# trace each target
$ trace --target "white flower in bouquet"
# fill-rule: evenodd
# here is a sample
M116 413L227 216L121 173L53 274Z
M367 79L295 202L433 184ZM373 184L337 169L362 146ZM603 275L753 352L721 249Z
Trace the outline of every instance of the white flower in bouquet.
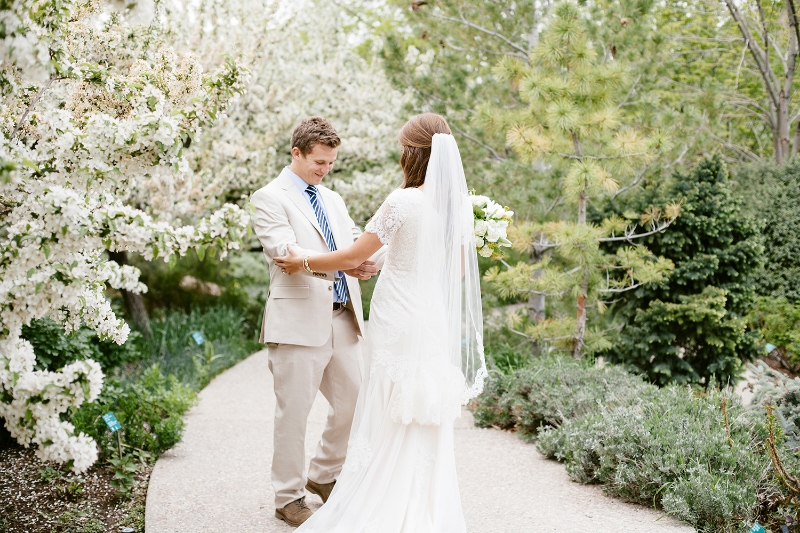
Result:
M474 218L474 230L476 246L479 255L483 257L491 257L497 259L503 256L501 247L510 247L511 243L507 238L507 229L513 218L514 212L485 196L471 194L470 199L472 203Z

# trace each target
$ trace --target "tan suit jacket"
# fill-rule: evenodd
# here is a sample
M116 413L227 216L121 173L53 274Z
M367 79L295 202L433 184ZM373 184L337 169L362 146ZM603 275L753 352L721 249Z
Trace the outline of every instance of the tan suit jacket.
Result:
M254 193L250 200L254 210L252 223L263 248L270 272L270 288L262 325L260 341L264 343L292 344L303 346L321 346L326 343L331 333L334 272L317 272L315 276L305 271L292 276L282 273L272 258L285 255L288 245L300 246L302 253L313 255L329 251L313 209L291 179L287 168L276 179ZM341 196L319 184L319 197L323 203L337 249L348 248L362 233L350 217ZM363 314L358 280L349 276L345 276L360 335L364 333ZM371 259L377 261L379 267L386 252L382 250Z

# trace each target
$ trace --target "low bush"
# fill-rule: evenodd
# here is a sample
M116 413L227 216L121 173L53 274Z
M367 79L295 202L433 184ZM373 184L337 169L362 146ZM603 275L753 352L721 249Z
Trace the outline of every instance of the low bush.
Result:
M800 377L790 378L783 374L772 369L762 361L758 361L756 365L752 363L749 367L756 385L756 393L753 400L754 404L774 407L776 418L780 422L786 443L790 448L800 451Z
M67 334L62 326L48 318L44 318L34 321L22 329L23 337L32 344L36 355L36 369L55 371L76 360L91 359L97 361L106 372L113 368L136 360L140 352L137 350L136 343L140 336L138 332L131 332L128 341L121 346L109 340L100 340L95 332L87 327L83 327L71 334Z
M257 341L257 330L244 311L226 306L219 306L186 311L171 310L151 320L151 335L138 341L139 359L133 363L122 368L120 374L124 379L133 380L147 372L152 365L157 365L163 374L175 376L180 382L197 390L202 389L214 376L263 347ZM191 336L195 332L201 332L205 341L201 346Z
M533 359L529 365L509 374L493 370L483 392L474 406L474 417L479 426L495 426L505 429L515 428L523 438L529 439L537 436L540 429L548 426L559 427L566 421L594 411L604 405L609 406L624 404L642 393L649 386L640 379L617 367L612 366L599 370L590 363L568 357L551 356Z
M707 390L676 386L659 388L614 366L599 367L564 357L532 358L527 366L509 375L496 371L491 372L484 393L472 406L477 424L516 430L525 439L538 438L537 447L546 456L564 462L571 478L582 483L600 483L609 493L647 505L654 505L687 522L701 532L745 532L756 518L770 524L786 495L773 472L769 457L763 446L767 436L763 411L743 407L729 389L716 390L712 383ZM796 472L800 462L792 454L787 453L786 463Z
M136 359L112 370L107 377L105 387L98 400L84 405L70 413L71 420L79 431L85 432L96 440L105 458L118 454L116 437L108 431L101 416L110 411L114 413L122 426L123 445L156 457L179 442L184 427L183 415L193 403L196 395L213 377L259 349L260 345L254 339L254 326L247 321L244 312L226 307L213 307L187 313L180 310L169 311L151 321L151 333L148 338L138 337L135 342ZM192 333L200 331L205 341L200 345L192 338Z
M800 303L791 303L784 297L760 297L749 316L750 327L758 331L764 342L775 346L770 355L778 360L786 369L796 373L800 372Z
M101 417L109 411L113 412L122 426L122 438L124 445L132 450L142 451L156 457L179 442L184 428L183 415L194 402L196 395L195 389L178 381L174 375L165 376L156 364L147 370L137 381L125 382L110 377L98 401L82 406L71 414L71 419L76 428L95 439L105 458L118 455L117 437L109 431Z
M609 493L646 505L655 504L701 531L740 531L742 524L754 522L759 506L758 496L771 482L771 466L769 457L758 450L765 436L763 425L740 405L730 391L711 391L705 396L697 396L689 388L672 386L664 389L653 388L629 404L602 408L581 418L567 421L561 427L542 430L537 448L547 456L565 462L570 477L582 483L601 483ZM724 401L728 405L730 433L727 433L721 406Z

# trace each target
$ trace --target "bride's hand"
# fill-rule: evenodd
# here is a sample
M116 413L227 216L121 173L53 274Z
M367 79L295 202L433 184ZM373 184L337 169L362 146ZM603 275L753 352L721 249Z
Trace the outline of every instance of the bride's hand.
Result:
M303 270L303 257L293 250L290 245L288 248L288 255L281 257L275 257L274 261L284 274L293 275Z

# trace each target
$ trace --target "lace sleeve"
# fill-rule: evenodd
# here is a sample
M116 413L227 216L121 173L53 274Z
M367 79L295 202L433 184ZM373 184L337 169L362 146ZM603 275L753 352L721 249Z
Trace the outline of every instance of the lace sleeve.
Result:
M373 217L366 225L365 230L367 232L376 234L382 244L387 245L397 231L403 225L403 213L399 205L398 199L396 195L392 193L381 206Z

